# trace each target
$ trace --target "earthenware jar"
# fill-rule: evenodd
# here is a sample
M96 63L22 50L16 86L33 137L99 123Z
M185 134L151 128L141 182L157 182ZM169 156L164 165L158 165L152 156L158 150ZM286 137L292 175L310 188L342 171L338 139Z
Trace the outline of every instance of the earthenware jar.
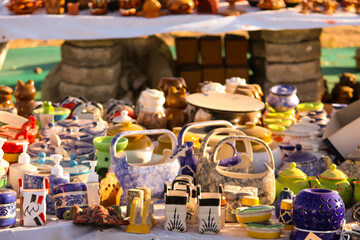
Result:
M0 110L4 111L8 111L14 113L16 113L17 109L16 111L15 105L11 102L11 95L13 92L13 91L10 87L6 86L0 86Z
M75 205L75 204L82 208L84 208L88 207L88 203L87 188L86 184L82 182L78 182L74 183L67 183L58 185L53 188L55 204L55 210L56 216L60 219L64 219L63 214L68 210L70 210L71 206Z
M166 124L167 122L164 108L163 106L165 102L164 92L154 89L146 89L140 95L136 110L138 111L137 116L137 121L136 123L143 126L147 129L162 129L166 128Z
M281 203L283 199L293 199L294 195L294 194L290 189L286 187L280 193L277 201L275 205L275 212L276 218L279 218L280 215Z
M276 180L276 196L279 197L281 191L285 188L289 188L295 194L299 193L302 190L306 188L310 188L310 185L307 176L304 172L297 168L296 167L296 163L292 162L289 169L282 171L279 172L278 177Z
M266 101L274 110L278 112L282 112L290 110L296 107L299 103L299 99L296 94L297 90L295 86L289 85L276 85L272 87L271 87L269 91L270 92L268 96L266 97Z
M315 231L315 234L322 239L339 239L337 232L342 226L345 214L345 205L338 193L336 191L325 189L305 189L297 194L293 201L292 210L292 217L295 228L290 235L290 239L294 240L297 239L305 239L311 230Z
M33 80L29 80L25 83L20 80L18 80L15 90L14 95L16 99L15 105L17 109L18 113L18 115L28 118L32 113L36 106L37 105L35 101L36 91L35 84Z
M16 200L17 196L16 192L10 189L0 188L0 228L5 228L10 227L15 224L16 220Z
M100 136L93 139L93 143L96 150L95 154L94 161L97 161L96 170L97 174L99 175L100 179L104 178L107 172L110 165L110 145L113 138L113 136ZM124 150L128 143L128 139L124 138L117 143L116 148L116 153L117 153Z
M351 183L357 179L352 177L348 178L342 171L338 170L336 165L335 164L331 164L330 168L325 171L318 176L318 178L317 178L313 176L309 176L308 178L312 188L329 189L338 191L339 194L345 204L345 205L349 205L351 203L353 195L353 189L351 185Z

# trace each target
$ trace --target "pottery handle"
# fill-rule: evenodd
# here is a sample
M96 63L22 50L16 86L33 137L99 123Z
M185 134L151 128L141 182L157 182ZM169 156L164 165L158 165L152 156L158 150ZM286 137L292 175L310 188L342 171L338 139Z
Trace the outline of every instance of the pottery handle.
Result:
M269 171L267 171L263 173L252 174L233 172L226 171L224 167L220 168L220 166L218 165L220 161L216 161L217 153L219 149L220 149L222 145L228 142L239 140L246 140L251 142L255 142L261 144L265 149L267 153L269 164L269 165L265 164L266 167L274 172L275 166L273 155L271 150L269 146L262 140L258 138L249 136L230 136L223 139L215 146L214 151L211 157L211 160L217 162L216 169L220 174L228 177L241 179L258 178L264 176Z
M228 128L234 128L234 127L230 122L223 120L213 120L215 121L210 121L191 123L187 124L184 126L182 128L179 133L178 138L178 146L181 146L184 142L185 135L190 129L197 128L201 128L211 126L225 126Z

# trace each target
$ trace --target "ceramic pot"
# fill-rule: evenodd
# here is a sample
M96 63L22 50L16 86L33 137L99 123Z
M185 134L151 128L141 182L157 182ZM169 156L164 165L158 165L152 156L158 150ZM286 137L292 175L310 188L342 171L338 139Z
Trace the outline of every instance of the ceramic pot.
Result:
M289 85L274 85L276 86L271 87L269 91L270 92L268 96L266 97L266 101L275 111L282 112L290 110L296 107L299 103L299 99L296 94L297 90L295 86Z
M288 188L284 188L280 193L277 201L275 205L275 212L276 218L279 218L280 215L281 203L283 199L293 199L294 195L294 193Z
M343 222L345 213L345 205L338 193L336 191L325 189L306 189L298 193L294 199L292 209L293 218L293 222L296 228L305 229L303 230L327 231L338 230L341 226Z
M292 230L294 227L292 219L292 215L291 211L293 199L283 199L281 202L280 209L279 222L285 225L286 225L285 230Z
M92 15L102 15L107 13L107 2L106 0L102 0L96 1L98 0L93 0L88 3L88 4L90 11Z
M101 179L104 178L107 172L110 165L110 145L113 138L113 136L101 136L93 139L93 144L96 149L94 161L97 161L96 170L97 173ZM126 138L121 138L123 139L120 139L116 146L116 153L122 151L126 148L128 141Z
M64 13L65 7L64 9L65 4L65 0L45 0L44 2L47 14L60 14Z
M187 230L186 220L187 212L186 205L188 201L188 194L186 191L176 190L168 190L166 194L165 201L165 218L164 229L168 231L183 232Z
M56 216L60 219L64 219L63 214L68 210L70 210L71 206L75 205L75 204L82 208L87 208L88 206L87 186L85 183L81 182L76 182L78 183L68 183L62 184L55 186L53 190L54 194L55 206L55 210Z
M199 232L202 234L217 234L220 232L221 226L220 219L221 221L221 211L220 207L222 194L220 193L201 193L200 197L199 198Z
M16 201L17 195L15 191L9 189L1 188L0 191L0 228L6 228L10 227L15 224L16 220Z
M357 203L360 202L360 181L355 181L353 182L354 186L354 199Z
M56 122L61 120L65 120L70 115L71 111L70 109L66 108L58 107L54 107L53 110L54 110L53 114L55 123ZM39 115L44 113L44 109L45 108L42 107L34 109L32 114L36 117L39 122L40 120Z

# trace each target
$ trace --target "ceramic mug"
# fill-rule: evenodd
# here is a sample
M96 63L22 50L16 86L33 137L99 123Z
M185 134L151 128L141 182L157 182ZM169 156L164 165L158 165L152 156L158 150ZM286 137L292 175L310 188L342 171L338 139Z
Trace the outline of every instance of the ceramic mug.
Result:
M8 189L2 189L4 188L0 189L0 228L5 228L10 227L15 224L16 220L16 201L17 195L15 191Z

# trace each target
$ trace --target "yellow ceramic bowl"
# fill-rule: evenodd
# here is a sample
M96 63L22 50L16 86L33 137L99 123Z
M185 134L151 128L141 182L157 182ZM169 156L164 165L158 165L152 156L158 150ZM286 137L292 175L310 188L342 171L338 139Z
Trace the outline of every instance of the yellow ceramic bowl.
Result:
M272 210L275 208L271 206L253 206L251 207L241 207L236 209L233 213L236 214L236 218L239 223L244 223L261 222L266 221L270 219L272 215Z
M278 238L281 236L282 230L285 226L285 225L272 221L266 221L264 222L245 223L246 229L248 236L255 238L266 239L273 239Z

